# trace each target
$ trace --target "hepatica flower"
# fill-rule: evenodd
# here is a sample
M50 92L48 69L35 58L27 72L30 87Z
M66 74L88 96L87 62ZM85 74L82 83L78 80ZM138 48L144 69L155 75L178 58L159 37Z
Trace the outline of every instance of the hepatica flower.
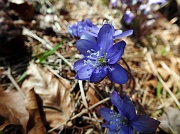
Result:
M117 0L110 0L111 5L114 7L118 6L117 5Z
M117 39L126 37L132 35L133 31L134 30L128 30L123 32L122 30L114 30L113 39ZM86 29L85 34L87 34L97 38L100 28L97 27L96 31L94 27L94 32L88 31ZM114 28L112 25L113 29L114 29Z
M131 6L137 4L137 3L143 1L141 0L121 0L122 5L123 4L127 4L125 5Z
M162 4L166 2L168 0L148 0L146 4L141 4L139 8L139 10L143 11L144 9L144 14L147 15L151 10L151 6L157 4Z
M126 10L124 16L124 21L128 24L130 24L134 18L134 14L129 10Z
M84 22L82 21L78 21L78 22L73 24L69 26L68 25L68 30L71 35L71 36L76 37L83 39L94 40L93 38L97 38L98 34L100 30L100 28L95 25L91 22L89 18L87 18ZM122 30L116 30L113 35L113 39L123 38L128 36L132 35L133 31L134 30L128 30L123 32Z
M93 33L95 33L93 32L97 33L99 29L91 22L89 18L87 18L84 22L82 21L78 21L78 22L73 24L69 26L68 25L68 30L71 35L71 36L80 38L84 33L85 31L89 31Z
M76 42L76 46L79 52L84 55L84 58L83 58L79 60L74 63L74 68L77 73L75 77L76 78L80 80L88 80L91 82L95 83L101 80L107 76L108 76L108 78L114 82L121 84L123 84L128 81L128 76L126 70L121 66L117 63L120 59L124 52L124 49L126 44L123 40L115 44L113 44L113 38L115 31L114 32L114 27L109 24L104 24L100 30L97 37L97 41L91 40L81 39Z
M111 101L116 107L118 111L118 112L111 110L110 109L105 107L98 110L98 113L107 121L106 124L101 125L109 129L108 134L133 134L132 128L142 133L151 133L155 132L160 123L160 122L156 120L149 117L140 115L136 115L135 109L130 99L126 96L125 95L124 99L121 98L115 90L111 95L111 98L110 96Z

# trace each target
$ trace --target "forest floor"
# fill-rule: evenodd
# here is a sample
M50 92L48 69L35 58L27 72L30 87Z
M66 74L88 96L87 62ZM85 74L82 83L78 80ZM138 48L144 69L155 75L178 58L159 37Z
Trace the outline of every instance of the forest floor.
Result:
M97 112L98 108L105 106L110 108L114 108L109 99L110 93L115 90L128 94L133 102L138 114L148 115L153 118L158 119L161 123L156 133L172 133L176 134L180 133L180 109L180 28L178 24L180 14L175 11L169 12L172 1L167 2L167 4L161 12L157 20L150 33L147 37L143 37L140 44L133 35L122 39L127 43L122 59L119 63L132 74L129 81L126 84L120 85L113 83L106 79L96 84L85 81L79 81L74 78L76 73L73 69L74 62L81 58L81 54L77 50L75 44L78 38L73 38L68 31L68 26L78 21L88 18L96 25L102 25L105 20L111 20L115 28L126 30L121 23L122 13L118 8L112 8L109 3L98 0L62 0L58 1L54 0L44 0L30 3L26 2L19 4L15 2L11 2L4 8L0 2L0 8L5 9L0 11L0 85L0 133L7 134L18 134L25 133L32 134L36 133L40 134L49 133L55 134L59 133L66 134L105 134L107 129L100 127L104 121ZM173 7L178 9L178 3Z

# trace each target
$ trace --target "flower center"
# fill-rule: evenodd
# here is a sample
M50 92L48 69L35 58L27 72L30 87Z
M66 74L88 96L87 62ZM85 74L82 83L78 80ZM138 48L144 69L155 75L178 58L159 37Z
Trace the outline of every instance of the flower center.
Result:
M128 122L128 119L120 114L113 111L111 112L112 116L110 117L111 119L110 123L111 125L115 125L116 132L117 131L119 131L119 133L122 127L123 126L127 126Z
M101 49L98 51L97 52L92 49L87 51L90 55L86 57L89 58L83 62L85 63L83 64L88 64L95 68L99 70L100 69L104 66L106 66L107 65L109 60L107 58L107 53L103 52L103 50Z
M102 65L106 65L107 62L105 58L101 57L98 59L98 63L100 63Z

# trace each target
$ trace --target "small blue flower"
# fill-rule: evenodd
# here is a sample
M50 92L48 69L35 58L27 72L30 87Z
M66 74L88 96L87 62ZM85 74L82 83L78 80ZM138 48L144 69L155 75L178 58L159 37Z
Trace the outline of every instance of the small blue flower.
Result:
M121 41L115 44L113 44L113 39L115 31L114 32L114 27L109 24L104 24L100 30L97 37L97 40L81 39L76 42L76 46L79 52L84 55L84 58L83 58L79 60L74 63L74 68L77 73L75 77L76 79L83 80L88 80L91 82L95 83L101 80L107 76L108 76L108 78L114 82L121 84L123 84L128 81L128 76L126 70L121 66L117 63L120 59L124 52L124 49L126 45L125 41Z
M94 40L93 38L97 38L100 28L99 28L91 22L89 18L87 18L84 22L80 21L69 26L68 25L68 30L71 35L71 36L81 38L81 39ZM117 30L114 32L113 39L123 38L131 35L132 35L133 31L134 30L128 30L123 32L122 30Z
M80 38L84 33L85 35L84 31L91 31L93 34L93 32L97 33L99 29L91 22L89 18L87 18L84 22L80 21L78 21L78 22L73 24L69 26L68 25L68 30L71 35L71 36Z
M136 4L142 0L121 0L122 5L123 4L127 4L125 5L131 6Z
M136 115L135 109L132 102L131 101L126 95L123 100L122 98L121 98L115 90L111 95L111 98L110 96L111 101L116 107L118 111L119 112L116 112L105 107L106 108L100 108L98 111L99 114L107 121L106 124L101 125L109 129L108 134L133 134L132 128L142 133L150 133L155 132L160 123L160 122L156 120L149 117L140 115Z
M113 39L117 39L126 37L132 35L133 31L134 30L128 30L123 32L122 30L115 30L113 35ZM90 35L97 38L100 28L97 27L96 31L97 29L97 32L96 32L86 31L88 30L85 31L86 35ZM114 28L113 25L112 27Z
M124 15L124 20L126 24L130 24L134 18L134 14L129 10L126 10L126 11Z
M144 15L147 15L151 10L151 6L155 4L162 4L166 2L168 0L148 0L146 4L141 4L139 8L139 9L141 12L144 11Z
M117 5L117 0L110 0L110 2L112 6L112 7L116 7Z

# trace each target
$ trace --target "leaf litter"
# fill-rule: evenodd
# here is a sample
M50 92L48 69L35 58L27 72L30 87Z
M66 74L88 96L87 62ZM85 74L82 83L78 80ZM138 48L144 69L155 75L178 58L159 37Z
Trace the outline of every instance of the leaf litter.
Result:
M26 107L23 99L19 93L14 89L13 82L9 82L8 77L4 73L8 66L0 65L0 94L1 102L0 117L3 121L0 125L1 131L10 133L12 128L14 132L23 129L24 132L33 133L44 133L44 127L51 133L94 133L92 134L106 133L107 130L102 129L100 125L103 121L98 115L94 109L101 104L112 107L107 98L112 90L116 88L120 91L122 87L118 87L107 80L103 83L95 84L85 87L90 83L86 82L82 83L85 90L85 97L89 106L85 107L79 88L74 78L75 73L68 66L73 64L75 60L81 57L78 53L75 47L76 39L70 37L67 33L67 26L77 21L89 18L97 25L101 25L104 20L113 20L115 28L121 28L121 18L122 14L116 9L112 9L102 4L101 1L94 0L94 1L63 0L58 2L52 1L47 1L33 2L34 14L32 11L32 4L25 2L25 6L29 5L29 17L24 15L22 10L17 11L19 14L7 11L13 25L23 27L27 30L24 35L28 37L25 44L31 49L32 48L35 59L40 55L48 50L51 51L58 44L65 39L64 43L56 50L55 54L49 55L45 57L40 65L31 61L29 66L26 72L26 76L24 82L18 82L18 78L25 72L22 73L13 68L24 69L24 64L11 65L12 71L12 75L26 96ZM180 34L178 25L173 23L173 18L170 22L163 16L161 16L151 34L149 38L144 38L143 41L146 47L141 48L137 47L133 39L129 38L124 39L127 43L125 53L123 57L130 67L136 82L136 86L131 97L136 106L136 109L141 113L150 115L161 120L162 124L157 132L163 130L167 133L173 133L178 132L179 112L178 102L174 101L173 97L179 101L180 99L180 82L179 78L180 72L180 57L179 59L180 43L179 38ZM131 89L131 85L126 84L122 86L128 94ZM150 53L154 67L150 66L147 53ZM30 128L27 127L32 119L34 123ZM4 51L9 52L14 51L11 47ZM22 50L16 48L14 54ZM3 61L4 57L0 57L0 62ZM21 8L19 4L15 8ZM33 97L28 96L33 93ZM34 103L34 107L29 107ZM56 63L61 57L60 62ZM33 102L29 101L27 100L33 100ZM169 91L172 93L170 96Z
M30 63L30 66L29 66L27 71L26 74L28 78L23 82L22 87L21 87L23 91L27 92L32 89L34 89L35 93L39 96L42 101L42 106L40 107L43 107L45 114L45 119L50 126L51 127L55 127L57 124L62 123L69 119L69 117L73 111L74 109L74 101L70 93L71 86L69 82L65 79L61 78L57 78L50 72L47 69L40 66L34 63ZM57 109L59 110L54 110Z
M45 134L46 132L46 130L42 121L41 116L39 110L39 108L37 102L36 95L34 91L34 89L32 89L27 93L26 104L26 108L29 114L30 118L27 125L27 133L30 134L36 134L34 133L41 134Z
M18 125L22 125L23 127L24 132L26 132L26 127L29 119L29 115L27 111L26 110L24 100L22 96L14 89L12 90L0 91L0 99L1 97L0 106L0 118L1 122L0 127L2 130L6 125L13 124Z

